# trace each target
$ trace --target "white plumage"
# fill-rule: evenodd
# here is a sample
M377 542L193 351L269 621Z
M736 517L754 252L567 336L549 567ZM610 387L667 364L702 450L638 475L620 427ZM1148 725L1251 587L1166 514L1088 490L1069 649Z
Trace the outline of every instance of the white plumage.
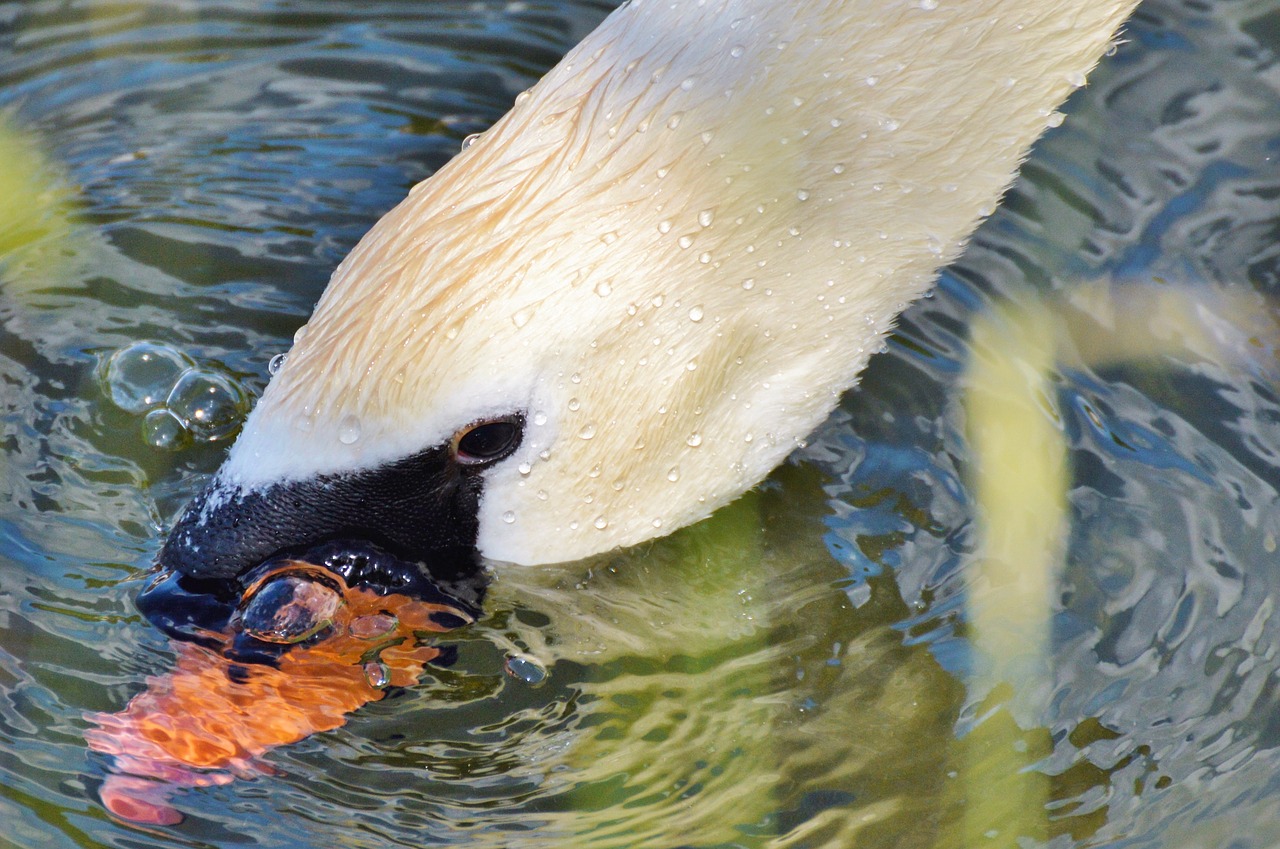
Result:
M1108 46L1134 0L899 0L682 2L634 0L613 14L488 131L378 223L340 266L307 327L247 423L221 475L222 484L250 488L374 466L441 443L470 422L515 412L526 414L525 439L516 454L485 472L477 544L486 557L520 564L570 560L656 536L702 518L759 481L827 415L879 346L901 308L925 291L1007 186L1030 146Z

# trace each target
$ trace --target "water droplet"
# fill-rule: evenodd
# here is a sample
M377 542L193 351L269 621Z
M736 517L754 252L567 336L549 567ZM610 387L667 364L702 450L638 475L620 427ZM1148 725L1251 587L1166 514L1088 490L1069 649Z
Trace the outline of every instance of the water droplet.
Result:
M359 440L361 433L361 421L353 414L348 414L340 421L338 438L341 443L347 445L353 444Z
M742 281L742 288L745 290L750 290L754 288L755 282L754 278L747 278Z
M581 383L582 379L580 373L574 372L570 377L570 382L576 385Z
M1083 87L1086 83L1086 77L1084 73L1077 71L1066 74L1067 83L1077 88Z
M272 357L268 365L268 373L273 376L279 373L283 367L287 359L287 353L279 353Z
M508 510L503 513L501 517L504 522L508 524L514 523L516 516L513 511Z
M571 411L576 411L580 409L581 403L578 398L574 397L569 400L568 405L568 409Z
M675 482L679 480L680 476L680 469L676 466L672 466L667 473L667 479L671 482Z
M532 308L524 308L516 311L512 316L512 321L516 328L523 328L528 322L532 316L534 311Z
M1065 114L1058 111L1054 111L1049 114L1046 120L1046 126L1050 128L1055 128L1061 126L1065 120Z
M689 310L689 319L694 322L700 322L704 316L704 308L700 305L696 305Z
M533 423L537 426L544 426L547 422L547 417L544 411L535 411L533 418Z
M596 426L592 423L588 423L578 430L578 437L585 440L588 440L594 437L596 433Z
M671 221L667 220L663 220L658 223L657 227L660 233L665 234L669 233L671 229L672 225Z
M668 118L666 126L670 129L674 130L680 125L682 118L682 113L676 113Z
M611 231L603 234L600 238L605 245L610 245L617 241L619 237L615 231Z
M705 252L700 253L698 259L701 264L707 264L711 262L712 258L712 254L708 251L703 251Z
M696 77L688 77L680 82L680 89L684 91L691 91L694 87L696 83Z
M535 687L544 683L548 675L546 668L536 660L526 655L510 655L505 659L504 669L513 678L527 685Z
M654 528L661 528L663 523L662 518L654 518L651 523Z
M541 489L536 492L536 496L539 500L544 501L548 500L549 494L544 490Z
M714 211L711 209L707 209L700 212L698 216L698 222L700 226L704 228L708 227L713 223L714 217Z
M691 360L686 363L686 371L693 371L697 369L697 364L695 360Z
M597 529L602 530L608 527L608 521L602 514L601 516L597 516L592 525Z
M810 192L805 189L797 190L796 195L797 199L802 202L808 200L810 196Z
M465 151L475 144L480 137L482 133L474 133L466 136L462 141L460 147L460 151Z
M528 476L532 470L532 466L527 462L523 462L518 465L518 471L521 476Z
M248 408L247 394L237 384L221 374L200 369L189 369L177 381L165 402L170 411L177 417L198 442L212 442L232 435L239 427Z
M149 342L139 342L115 352L107 362L104 377L106 391L117 406L130 413L142 413L151 408L162 404L181 374L194 365L188 357L167 346Z
M702 443L702 438L700 434L694 431L686 440L686 444L691 447L699 447Z
M689 248L693 242L693 238L688 235L683 235L678 238L677 243L680 248L685 249Z
M919 0L919 6L921 10L928 11L932 11L938 9L938 0Z

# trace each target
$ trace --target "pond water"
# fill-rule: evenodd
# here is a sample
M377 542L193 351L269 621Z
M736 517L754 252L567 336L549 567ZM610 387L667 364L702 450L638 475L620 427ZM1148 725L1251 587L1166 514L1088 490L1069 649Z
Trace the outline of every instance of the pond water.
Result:
M134 607L169 523L220 462L232 432L343 255L380 215L482 129L608 11L608 3L38 2L0 4L0 628L0 846L588 846L702 847L989 846L1272 846L1280 836L1279 413L1275 293L1280 277L1280 2L1162 2L1143 5L1122 46L1069 105L1070 119L1039 146L1015 190L930 297L908 310L898 334L830 421L756 493L674 537L592 563L498 575L480 621L432 638L450 660L354 711L344 725L267 752L241 780L175 792L181 822L144 828L113 820L97 799L111 762L85 744L93 712L115 712L175 664L175 649ZM1065 540L1045 612L1050 638L1030 678L984 685L970 598L982 590L974 450L966 438L971 326L1003 301L1042 305L1058 341L1043 400L1068 455Z

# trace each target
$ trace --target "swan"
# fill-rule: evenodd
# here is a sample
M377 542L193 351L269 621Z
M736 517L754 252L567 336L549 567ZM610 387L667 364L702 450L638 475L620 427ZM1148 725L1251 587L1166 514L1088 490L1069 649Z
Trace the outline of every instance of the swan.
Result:
M475 557L512 564L564 563L646 540L700 520L757 484L825 418L879 348L901 310L926 290L1006 189L1035 138L1062 119L1055 110L1104 54L1136 0L631 0L613 13L499 120L378 222L343 261L212 482L179 519L161 554L161 566L196 579L232 580L278 551L355 536L444 569Z

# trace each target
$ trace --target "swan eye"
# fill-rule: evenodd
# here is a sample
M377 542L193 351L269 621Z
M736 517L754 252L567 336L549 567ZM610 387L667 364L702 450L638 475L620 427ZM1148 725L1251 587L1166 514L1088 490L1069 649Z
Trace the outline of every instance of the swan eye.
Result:
M500 460L511 454L520 445L523 426L523 417L516 416L474 423L459 431L455 436L453 442L454 457L460 464L468 466L483 466Z

